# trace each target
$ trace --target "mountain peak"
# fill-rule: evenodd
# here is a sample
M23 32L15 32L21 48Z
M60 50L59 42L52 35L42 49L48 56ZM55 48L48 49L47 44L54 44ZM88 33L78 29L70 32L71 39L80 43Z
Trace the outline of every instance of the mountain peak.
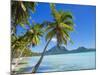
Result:
M59 46L54 46L54 47L50 49L47 51L46 50L46 54L61 54L69 51L63 46L57 47Z
M51 49L60 50L66 50L67 52L67 49L63 46L57 47L59 46L54 46L54 47L49 50L53 50Z
M81 47L77 48L77 50L86 50L88 49L84 47Z
M95 51L95 49L88 49L84 47L80 47L74 50L68 50L63 46L57 47L59 46L55 46L44 53L46 54L44 55L49 55L62 54L74 53L87 52L91 51Z

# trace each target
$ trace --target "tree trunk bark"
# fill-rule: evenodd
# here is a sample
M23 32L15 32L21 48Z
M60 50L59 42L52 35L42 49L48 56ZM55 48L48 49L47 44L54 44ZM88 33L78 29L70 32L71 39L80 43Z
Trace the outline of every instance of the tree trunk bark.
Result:
M16 66L17 66L22 55L26 47L24 47L20 54L18 58L18 60L16 64Z
M20 54L16 63L13 70L13 72L19 63L20 59L20 58L22 55L22 54L24 51L26 47L24 47Z
M47 43L43 51L39 60L35 66L32 70L32 73L36 73L41 63L43 58L46 51L46 49L52 38L47 42Z

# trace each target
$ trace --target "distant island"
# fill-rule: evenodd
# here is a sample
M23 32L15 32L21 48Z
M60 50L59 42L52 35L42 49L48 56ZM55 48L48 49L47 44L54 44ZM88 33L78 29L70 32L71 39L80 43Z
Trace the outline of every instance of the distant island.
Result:
M22 57L26 57L39 56L40 54L41 53L34 52L29 49L25 49L21 56ZM18 58L20 55L20 53L16 52L16 55L15 53L14 58Z
M54 47L49 50L45 52L45 55L50 55L63 54L75 53L88 52L95 51L97 49L90 48L80 47L76 49L72 50L68 50L63 46L61 46L59 47L56 46Z
M90 48L80 47L76 49L72 50L69 50L64 47L65 46L61 46L59 47L56 46L50 49L45 52L45 55L51 55L64 54L76 53L87 52L95 51L97 49ZM42 54L40 53L29 50L25 50L22 56L23 57L36 56L40 56Z

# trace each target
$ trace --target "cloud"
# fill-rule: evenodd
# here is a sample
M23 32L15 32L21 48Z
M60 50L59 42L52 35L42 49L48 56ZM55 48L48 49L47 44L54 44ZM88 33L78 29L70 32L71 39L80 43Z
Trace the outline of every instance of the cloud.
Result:
M62 46L66 47L67 46L63 44L60 46Z
M51 42L52 41L53 42L57 42L57 39L56 38L52 38Z

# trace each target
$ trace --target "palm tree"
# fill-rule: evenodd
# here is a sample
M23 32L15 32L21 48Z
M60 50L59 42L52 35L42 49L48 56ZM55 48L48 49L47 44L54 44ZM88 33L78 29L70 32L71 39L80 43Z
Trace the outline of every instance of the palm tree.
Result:
M25 36L20 36L20 37L17 37L13 35L11 36L12 40L11 40L12 57L18 57L19 56L19 54L17 54L18 52L17 51L19 51L19 48L21 51L24 45L27 45L26 39ZM21 48L21 49L20 48Z
M40 38L43 34L42 26L38 24L33 26L35 26L30 28L30 30L29 30L25 33L25 35L22 36L17 38L17 37L16 38L14 36L12 36L14 38L12 39L12 46L11 46L13 51L13 54L12 54L13 56L12 57L16 57L14 55L16 50L17 51L19 49L21 50L21 53L18 55L19 56L19 59L22 56L22 53L24 52L25 49L26 49L26 46L27 48L30 48L28 47L30 44L32 44L32 46L35 46L38 45L40 43ZM15 40L14 39L15 39ZM14 40L14 41L13 40Z
M11 33L11 39L13 39L12 41L14 42L10 44L15 45L13 44L15 42L16 43L15 41L17 41L17 38L13 39L14 37L18 37L18 36L16 36L16 27L18 24L21 25L22 27L24 27L24 24L28 24L29 25L28 18L30 17L29 13L31 10L33 12L35 11L35 5L37 4L33 2L25 2L25 1L13 1L13 0L11 1L11 13L12 15L11 15L11 31L12 33ZM12 53L15 53L12 51ZM12 36L14 36L12 37ZM13 49L13 50L15 50ZM13 56L13 55L12 56Z
M27 38L27 42L31 44L33 45L31 46L35 46L39 44L40 42L40 36L41 38L43 34L42 25L38 24L36 24L32 26L31 25L29 30L26 34L25 37Z
M26 34L25 35L18 38L16 41L14 41L13 46L12 45L13 49L15 49L15 52L14 53L16 52L17 55L16 55L18 57L18 61L16 62L16 64L15 64L15 68L13 69L14 70L16 67L19 64L20 58L22 57L23 53L24 53L25 49L28 49L29 47L28 47L29 44L32 44L32 46L35 46L38 45L40 41L40 37L43 35L43 30L41 30L42 29L42 26L38 24L34 25L35 26L30 28L30 30L26 32ZM20 53L17 52L16 51L20 51ZM13 54L13 55L15 55Z
M33 69L32 72L33 73L37 72L38 69L41 63L45 53L48 45L49 45L50 42L53 37L56 37L57 41L57 45L59 48L61 44L67 44L68 41L72 42L71 41L69 34L70 32L74 30L73 25L74 25L73 21L73 17L71 13L71 12L57 11L54 4L50 4L52 13L53 18L54 16L54 21L53 22L49 22L47 23L48 25L46 29L46 37L47 43L43 51L39 60Z
M16 60L15 64L12 69L12 74L13 72L16 68L17 65L19 64L20 58L22 55L26 47L27 43L25 40L25 38L23 38L22 36L17 38L16 39L14 42L11 43L13 43L11 47L12 49L12 57L11 55L13 61L14 56L15 57L17 57L17 62Z
M12 28L14 31L14 33L16 29L16 25L21 24L19 25L24 26L24 24L29 24L28 19L30 17L29 12L30 11L34 12L35 11L35 7L36 3L32 2L18 1L14 1L12 0L11 5L11 11L12 17L11 15L12 21L11 19L13 26L12 24Z
M18 48L16 47L18 41L17 41L19 39L18 36L16 36L16 27L19 23L21 26L24 26L24 24L28 24L29 25L28 18L31 16L29 15L29 11L31 11L34 12L35 11L35 5L37 4L33 2L25 2L25 1L13 1L13 0L11 1L11 13L12 15L11 15L11 31L12 33L11 33L11 48L12 48L12 54L15 54L16 49L15 48ZM25 38L22 36L22 38ZM11 55L14 56L14 55ZM15 47L15 48L14 47Z

